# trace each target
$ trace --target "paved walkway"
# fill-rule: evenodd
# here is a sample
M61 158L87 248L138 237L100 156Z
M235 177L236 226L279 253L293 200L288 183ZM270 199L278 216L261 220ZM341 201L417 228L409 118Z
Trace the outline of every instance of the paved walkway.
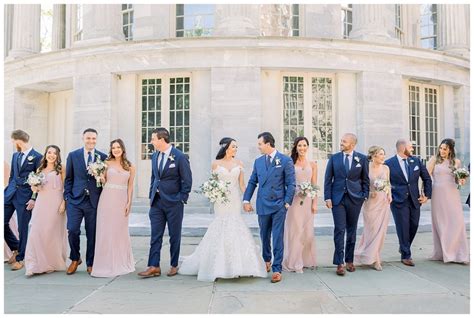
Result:
M315 236L319 268L312 270L305 270L303 274L283 273L283 282L271 285L269 278L254 278L220 279L213 283L200 282L193 276L182 276L141 279L135 274L145 268L149 243L149 237L133 236L132 241L136 265L136 273L110 279L88 277L83 264L75 275L68 276L63 272L59 272L26 278L23 270L12 272L8 265L4 265L5 288L4 305L5 313L99 313L108 314L143 313L322 313L469 313L470 287L469 282L470 266L455 264L447 264L428 260L432 247L432 233L426 232L417 234L413 247L414 267L407 267L400 263L396 234L388 234L383 253L383 271L378 272L368 267L358 267L356 272L340 277L335 274L335 267L331 264L333 249L332 236ZM189 255L200 241L201 237L182 237L182 255ZM162 251L164 273L168 270L169 255L167 243ZM85 246L85 238L81 237L81 246Z

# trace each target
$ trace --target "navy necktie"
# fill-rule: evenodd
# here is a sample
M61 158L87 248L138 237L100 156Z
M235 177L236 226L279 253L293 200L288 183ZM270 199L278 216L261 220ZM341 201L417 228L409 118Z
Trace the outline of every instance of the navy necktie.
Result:
M88 167L89 165L92 161L92 155L90 151L88 152L87 165Z
M21 164L22 159L24 155L24 153L22 152L20 152L18 157L18 161L17 163L18 167L18 171L20 171L22 165Z
M407 160L408 159L403 159L405 168L407 175L407 181L409 181L410 177L410 171L409 166Z
M163 169L164 155L166 154L162 153L161 154L161 159L159 165L159 175L161 176Z
M271 164L271 156L269 155L267 155L266 166L267 170L268 170Z
M345 165L346 174L348 174L350 169L349 162L349 154L345 154L344 167Z

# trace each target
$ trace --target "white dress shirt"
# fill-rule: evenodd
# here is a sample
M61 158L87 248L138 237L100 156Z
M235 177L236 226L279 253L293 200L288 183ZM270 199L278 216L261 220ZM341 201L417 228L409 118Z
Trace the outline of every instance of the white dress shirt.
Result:
M351 151L349 154L348 161L349 159L349 171L351 168L353 159L353 155L354 151ZM343 164L345 167L345 162L347 153L343 152Z
M30 147L30 148L23 152L23 156L21 160L20 167L22 167L29 154L33 148L34 147Z
M397 157L399 164L406 179L408 182L408 172L406 170L404 159L405 158L403 158L397 154ZM407 157L406 160L407 160L409 159ZM408 160L407 162L408 165Z
M86 167L87 169L88 163L88 152L84 147L84 158ZM95 156L95 150L94 148L91 152L92 160L92 162L96 161L94 160Z

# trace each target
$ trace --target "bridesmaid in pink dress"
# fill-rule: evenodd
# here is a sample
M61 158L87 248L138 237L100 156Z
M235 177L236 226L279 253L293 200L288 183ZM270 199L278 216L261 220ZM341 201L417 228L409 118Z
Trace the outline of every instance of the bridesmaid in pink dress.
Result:
M364 222L364 229L357 248L354 254L355 263L366 265L372 265L378 271L382 271L381 260L381 253L386 235L390 216L390 202L392 201L391 192L389 181L390 171L388 166L384 165L385 157L385 153L384 149L378 146L372 146L369 150L368 157L369 161L370 195L368 199L363 205L362 210ZM377 190L374 184L376 180L381 180L385 181L385 187Z
M282 266L285 271L290 271L299 273L303 273L303 268L311 268L316 267L316 261L314 239L314 217L317 212L317 196L313 200L309 197L301 198L298 194L298 189L297 189L292 203L287 212L284 230L284 253ZM309 141L304 137L299 137L295 139L291 154L295 167L296 181L297 185L305 182L310 182L315 186L317 183L317 163L308 161L306 156L309 146Z
M97 212L97 223L95 253L94 262L91 276L98 277L113 277L130 273L135 271L135 263L132 251L128 225L129 223L129 215L131 208L135 167L131 165L126 156L126 150L123 141L119 139L111 141L109 155L106 162L108 166L104 176L102 176L102 182L105 184L99 200Z
M33 186L31 191L38 193L35 205L32 211L31 226L25 253L25 267L27 276L31 276L35 274L48 273L55 271L66 271L67 245L66 221L65 212L65 203L63 199L63 189L64 171L61 165L60 149L56 145L51 145L47 147L38 171L45 174L45 180L44 185L37 187Z
M463 211L460 195L452 170L453 167L460 168L461 164L460 160L455 157L455 141L451 139L445 139L440 143L438 154L431 158L427 166L433 180L433 189L431 201L432 227L434 249L431 259L446 262L453 262L467 264L469 263L469 249L464 220ZM461 179L458 184L464 185L467 180Z

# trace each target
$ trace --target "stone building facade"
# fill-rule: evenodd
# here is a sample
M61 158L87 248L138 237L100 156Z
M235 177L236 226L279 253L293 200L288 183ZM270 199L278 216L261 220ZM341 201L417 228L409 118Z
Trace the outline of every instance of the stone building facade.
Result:
M154 127L163 126L170 129L174 143L189 155L196 187L208 177L211 163L218 149L218 141L225 136L235 137L239 144L238 158L246 164L246 179L250 174L253 160L257 157L256 136L260 131L271 131L276 138L278 148L287 152L294 137L305 134L311 141L310 156L319 163L319 181L321 185L328 156L339 149L339 139L344 132L355 132L359 137L358 150L364 152L372 145L382 145L391 156L397 138L408 137L415 141L417 155L428 159L444 136L455 138L458 152L463 162L469 159L470 51L469 5L362 4L346 5L327 4L277 5L226 4L206 5L111 4L53 5L51 52L40 52L41 4L15 4L5 6L5 31L4 159L8 161L13 151L9 138L11 130L19 128L31 132L33 145L42 151L47 144L59 144L65 160L66 153L81 145L81 134L86 127L95 127L99 132L98 148L107 152L110 140L119 137L125 141L129 157L138 167L135 195L138 199L147 197L150 174L150 132ZM191 207L207 209L207 201L195 194L190 199Z

